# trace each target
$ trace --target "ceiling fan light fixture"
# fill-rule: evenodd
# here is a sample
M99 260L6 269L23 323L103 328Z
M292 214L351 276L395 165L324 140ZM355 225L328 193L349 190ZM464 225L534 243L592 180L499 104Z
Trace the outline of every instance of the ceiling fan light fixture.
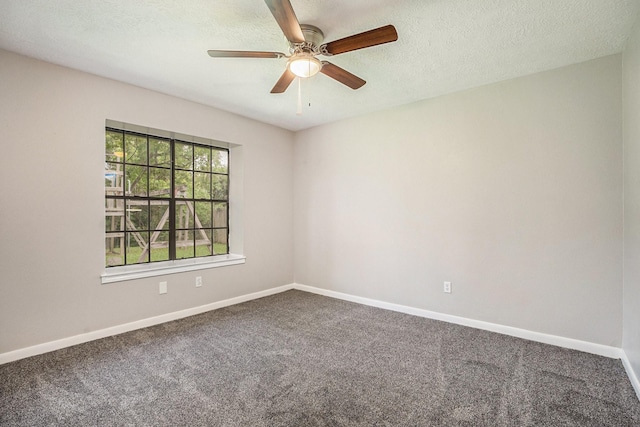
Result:
M306 78L311 77L318 73L322 67L322 63L318 59L311 55L299 55L294 57L289 61L288 66L290 71L294 74L299 77Z

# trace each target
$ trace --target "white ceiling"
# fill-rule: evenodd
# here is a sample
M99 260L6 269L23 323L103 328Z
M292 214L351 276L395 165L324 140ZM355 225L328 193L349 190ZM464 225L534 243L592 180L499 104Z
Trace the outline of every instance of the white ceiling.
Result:
M263 0L0 0L0 48L216 107L292 130L297 130L419 100L621 52L640 9L640 0L290 0L300 22L319 26L324 33L326 42L388 24L396 26L399 37L397 42L333 56L330 61L368 81L364 88L354 91L321 74L302 83L303 115L296 115L297 86L294 82L285 94L268 93L285 69L286 59L209 58L207 49L286 51L286 40Z

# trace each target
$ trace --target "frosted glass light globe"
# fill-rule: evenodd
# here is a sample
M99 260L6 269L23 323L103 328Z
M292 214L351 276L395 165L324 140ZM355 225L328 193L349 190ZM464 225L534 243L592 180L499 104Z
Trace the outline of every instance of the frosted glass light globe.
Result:
M322 65L320 61L314 57L310 55L303 55L292 58L288 64L290 71L294 74L299 77L306 78L311 77L318 73L321 69Z

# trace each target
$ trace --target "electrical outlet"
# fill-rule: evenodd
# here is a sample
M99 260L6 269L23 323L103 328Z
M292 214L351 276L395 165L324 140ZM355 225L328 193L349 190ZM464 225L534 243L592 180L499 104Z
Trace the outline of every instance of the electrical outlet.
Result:
M165 281L161 282L159 282L159 293L162 294L166 294L167 292L167 282Z
M201 287L202 285L202 278L201 276L197 276L195 280L195 286L197 287Z
M452 291L452 289L451 282L445 281L443 291L446 293L451 293Z

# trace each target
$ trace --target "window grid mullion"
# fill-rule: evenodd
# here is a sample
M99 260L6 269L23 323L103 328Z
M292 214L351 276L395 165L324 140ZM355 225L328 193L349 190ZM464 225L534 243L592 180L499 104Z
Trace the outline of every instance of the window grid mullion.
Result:
M176 260L176 228L175 217L176 213L175 190L175 140L171 138L170 143L171 150L170 159L171 170L170 177L170 200L169 231L169 260Z
M127 200L126 187L125 183L127 175L127 165L125 161L126 155L126 134L127 133L123 132L123 145L122 168L122 183L121 181L122 189L122 200L122 205L124 210L121 223L121 228L123 233L122 248L124 265L128 265L127 243L128 239L128 228L126 223L127 211L126 213L127 205Z

